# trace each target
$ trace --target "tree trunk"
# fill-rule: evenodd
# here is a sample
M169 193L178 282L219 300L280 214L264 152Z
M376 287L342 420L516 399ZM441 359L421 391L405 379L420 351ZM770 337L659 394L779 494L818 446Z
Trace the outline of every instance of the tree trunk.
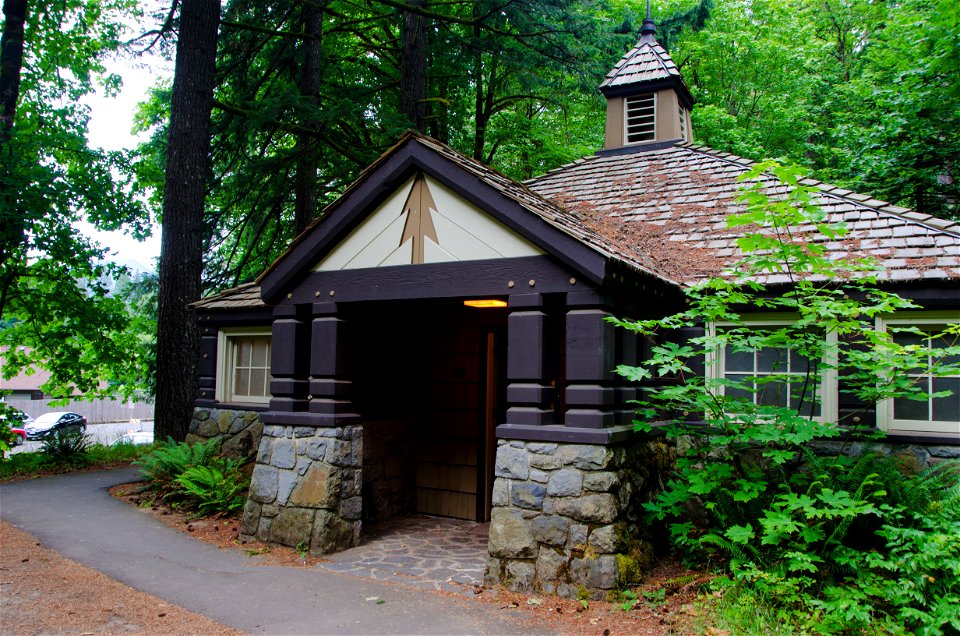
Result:
M157 357L157 385L154 429L159 439L170 436L177 440L185 439L197 390L198 330L189 304L199 299L202 267L202 245L204 200L209 169L210 119L213 102L216 50L220 13L220 0L182 0L172 99L164 196L159 277Z
M13 168L16 158L10 146L19 94L24 45L24 27L27 10L26 0L3 0L4 27L0 42L0 163L3 167L0 179L0 317L2 317L8 300L8 293L19 274L19 258L15 258L14 254L23 252L23 245L26 240L24 218L17 205L15 196L18 186L12 182Z
M428 24L426 18L416 13L405 11L401 11L401 21L402 49L400 65L400 110L409 120L414 128L421 132L425 132L427 55ZM426 7L427 0L409 0L409 5L417 7Z
M306 36L303 45L303 57L299 87L304 106L308 107L310 111L303 120L303 127L312 130L318 129L318 122L315 115L320 103L319 94L322 60L323 8L317 4L307 3L302 6L303 29ZM306 133L298 133L296 146L297 164L295 184L295 231L297 235L303 232L316 216L318 156L317 140Z

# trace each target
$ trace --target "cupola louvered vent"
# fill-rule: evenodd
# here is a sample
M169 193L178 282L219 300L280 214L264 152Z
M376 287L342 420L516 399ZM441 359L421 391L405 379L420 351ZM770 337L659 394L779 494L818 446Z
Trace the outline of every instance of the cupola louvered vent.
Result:
M680 127L681 139L686 142L690 141L688 136L687 117L687 110L680 106L679 111L679 115Z
M626 97L625 102L625 135L626 143L636 143L655 140L656 136L656 94L647 94L638 96Z

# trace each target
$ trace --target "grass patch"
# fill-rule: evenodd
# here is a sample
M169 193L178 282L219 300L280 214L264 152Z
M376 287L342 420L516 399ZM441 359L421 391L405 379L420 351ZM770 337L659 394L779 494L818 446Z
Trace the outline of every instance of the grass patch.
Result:
M152 450L152 446L128 444L106 445L95 443L87 446L83 453L84 460L78 462L76 457L65 457L51 456L40 451L18 453L0 460L0 481L4 481L53 474L68 473L83 469L104 468L127 464Z

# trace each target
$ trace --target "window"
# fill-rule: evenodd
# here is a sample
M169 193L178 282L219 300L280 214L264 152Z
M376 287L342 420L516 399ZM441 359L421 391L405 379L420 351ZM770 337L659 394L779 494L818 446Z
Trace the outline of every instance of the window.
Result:
M648 94L625 98L624 106L625 122L625 135L626 143L637 143L647 141L653 141L655 138L656 94Z
M948 324L957 322L958 314L914 313L905 313L877 320L877 330L890 332L895 343L917 347L925 354L926 362L923 366L908 370L907 374L929 397L920 400L899 398L885 400L878 405L878 426L889 432L902 432L926 434L947 433L960 434L960 372L942 374L933 372L934 366L957 365L960 361L957 356L946 356L939 352L946 347L960 345L953 336L939 336ZM951 391L951 395L944 397L932 397L936 392ZM912 331L900 331L909 326Z
M712 360L707 359L707 371L710 377L736 383L740 386L720 385L719 392L727 397L751 402L759 406L777 406L795 409L799 414L818 419L835 419L837 410L835 373L824 365L821 360L811 360L787 346L745 350L728 345L717 346ZM757 319L738 326L757 331L772 330L790 323L782 319ZM724 330L734 326L720 323L713 326L714 335L722 337ZM833 342L836 337L827 334L827 342Z
M219 332L218 351L217 396L220 401L229 402L267 403L270 398L270 372L271 338L269 327L260 329L224 329Z

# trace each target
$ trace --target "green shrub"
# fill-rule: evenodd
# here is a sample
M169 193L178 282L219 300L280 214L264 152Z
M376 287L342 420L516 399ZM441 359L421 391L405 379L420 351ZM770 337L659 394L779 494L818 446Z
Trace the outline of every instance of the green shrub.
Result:
M190 445L182 442L177 442L169 437L166 441L156 443L155 448L133 463L140 468L140 473L148 482L151 489L162 495L174 492L178 489L177 478L190 467L208 465L216 458L219 451L219 442L215 439Z
M198 511L201 515L236 511L244 505L245 495L249 482L241 470L243 462L219 455L219 441L215 439L191 445L169 439L165 442L159 443L156 448L134 463L148 482L148 488L156 493L162 500L175 506Z
M80 429L72 429L57 430L43 437L41 441L41 447L39 452L49 458L52 463L62 465L83 466L90 463L90 458L88 454L91 444L88 438Z
M241 509L245 503L247 488L249 484L236 468L225 473L217 468L208 466L195 466L189 468L175 480L181 486L176 495L204 515L222 512L228 513Z

